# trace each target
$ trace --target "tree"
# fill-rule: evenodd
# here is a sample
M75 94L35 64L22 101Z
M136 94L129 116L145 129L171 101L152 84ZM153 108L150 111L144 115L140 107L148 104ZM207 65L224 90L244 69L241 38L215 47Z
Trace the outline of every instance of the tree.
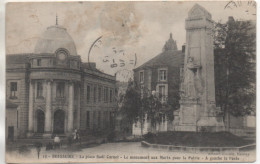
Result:
M254 26L251 21L237 21L230 17L228 22L224 24L220 23L221 22L215 24L214 50L215 58L215 75L216 95L216 99L217 105L219 105L225 114L230 113L235 116L242 116L248 114L255 108L251 105L255 103L255 86L256 78L255 65L256 45L255 30Z
M135 86L134 80L133 82L131 78L128 83L128 86L126 91L125 94L121 95L119 101L121 105L119 113L122 117L122 122L120 123L124 124L124 127L128 127L128 125L132 125L134 123L138 121L138 118L140 114L141 108L141 99L139 90L137 86L136 84Z
M156 129L156 125L161 122L163 118L161 117L165 114L162 110L162 104L159 98L159 97L154 94L148 94L144 96L142 100L142 107L144 111L145 114L147 114L147 118L150 122L152 127L152 130L155 131Z

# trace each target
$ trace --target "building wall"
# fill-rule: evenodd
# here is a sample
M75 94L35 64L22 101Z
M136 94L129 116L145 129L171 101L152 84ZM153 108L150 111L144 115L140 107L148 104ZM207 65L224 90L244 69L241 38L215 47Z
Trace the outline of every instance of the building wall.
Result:
M19 137L25 137L26 135L28 124L28 103L29 90L27 81L28 79L28 73L26 69L27 66L25 64L19 65L18 64L14 66L13 65L13 69L8 69L6 73L6 99L8 99L19 106L19 118L18 122L19 128L18 133L17 131ZM12 82L17 82L17 99L14 99L10 98L11 93L10 88L11 87L10 84ZM12 67L12 65L8 65L7 63L7 68L8 68ZM5 116L10 117L12 117L13 116L7 115Z
M166 65L164 66L156 66L148 68L137 70L134 71L134 79L137 85L141 86L142 85L146 88L150 88L151 91L158 89L157 85L160 84L168 84L168 103L173 106L176 106L177 109L179 105L179 99L180 99L179 95L180 79L180 67L178 66L174 66ZM159 82L158 77L158 70L161 68L166 68L167 70L167 81L165 82ZM140 79L139 75L140 71L143 71L144 73L144 82L142 83L140 83Z
M103 79L103 80L93 77L85 76L83 80L82 84L84 87L81 94L81 124L80 129L85 130L91 131L100 130L104 130L110 127L111 124L110 119L110 115L115 112L116 107L116 103L115 94L116 86L115 81L107 80ZM105 102L104 91L105 88L109 89L108 90L108 100L106 101ZM90 88L90 98L88 103L87 99L87 86L91 87ZM89 127L87 127L87 111L89 114ZM99 99L98 91L100 87L101 89L101 96ZM112 95L111 100L113 101L110 101L110 90L112 91ZM94 93L94 86L96 89L96 94L95 95ZM94 94L96 97L97 98L94 98Z
M76 76L80 74L81 78L77 81L73 81L74 85L74 101L73 105L74 109L73 129L89 130L93 131L99 129L103 130L113 126L113 119L112 117L116 109L116 101L115 97L116 83L115 77L96 71L89 71L84 68L80 70L76 71L75 70L67 72L64 70L58 72L53 64L50 72L46 72L45 64L51 64L42 59L41 64L42 69L39 67L30 69L28 61L19 61L16 63L7 63L6 76L6 98L19 106L18 117L18 127L17 136L21 138L26 137L28 131L29 99L29 91L30 79L33 79L32 85L33 87L33 132L37 133L37 118L36 113L39 108L45 113L47 92L47 80L51 79L51 119L52 121L51 126L53 131L53 126L54 112L58 109L62 108L65 113L65 122L64 129L66 134L68 120L67 115L69 96L69 79L74 80L73 77L66 77L71 75ZM64 94L65 98L62 104L57 100L56 85L59 80L65 82ZM43 94L42 98L37 98L37 82L42 82L43 86ZM10 97L11 93L11 82L17 82L17 87L16 98ZM108 88L108 101L104 103L104 87ZM90 85L90 101L87 103L87 86ZM98 87L102 87L101 100L98 99ZM87 110L89 113L89 121L90 127L86 128L87 118ZM6 116L8 121L13 116L9 111ZM94 86L96 86L96 102L94 102ZM11 58L7 60L13 62L18 55ZM110 89L112 92L111 102L110 100ZM31 56L35 57L35 53ZM34 73L32 77L32 72Z
M9 116L7 117L6 118L6 139L8 139L8 131L9 129L7 128L12 127L14 128L14 138L15 140L18 136L19 123L16 121L18 121L17 118L17 113L18 113L20 112L16 110L18 109L7 109L6 112L6 116Z

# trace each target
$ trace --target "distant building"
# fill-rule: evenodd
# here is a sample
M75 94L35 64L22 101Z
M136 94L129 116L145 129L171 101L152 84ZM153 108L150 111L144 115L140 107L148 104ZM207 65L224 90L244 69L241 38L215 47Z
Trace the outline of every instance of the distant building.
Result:
M116 107L116 77L103 73L96 68L95 63L83 63L76 50L75 43L64 27L57 25L48 27L36 44L34 53L28 54L8 54L6 62L6 94L7 104L6 123L8 135L22 138L27 136L30 137L36 136L49 137L53 134L60 134L67 135L72 133L76 128L91 134L95 131L104 131L113 126L114 114Z
M170 108L175 109L179 109L179 102L180 98L179 93L180 80L182 76L185 50L185 47L183 46L181 51L177 49L176 41L172 39L172 34L170 34L170 38L166 42L163 48L161 53L142 65L135 69L134 70L134 80L141 89L141 93L146 91L150 92L155 91L159 96L163 104L168 104ZM138 134L140 130L140 122L139 125L134 125L133 130L133 134ZM167 127L167 123L163 123L166 124L162 127L161 125L156 127L164 131L168 130L172 126ZM150 128L146 123L143 131L148 132ZM164 110L169 110L168 108Z

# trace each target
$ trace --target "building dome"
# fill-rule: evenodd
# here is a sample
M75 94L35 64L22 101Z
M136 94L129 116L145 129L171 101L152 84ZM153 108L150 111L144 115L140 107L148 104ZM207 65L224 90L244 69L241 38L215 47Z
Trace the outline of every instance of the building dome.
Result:
M54 26L52 26L48 27L46 31L45 31L37 42L35 48L35 52L36 54L47 53L54 53L59 49L64 49L68 51L70 55L77 55L76 47L74 42L71 36L67 33L66 28L56 25Z
M176 41L174 39L173 41L172 34L171 32L170 35L170 39L169 37L168 42L167 40L163 48L163 53L165 51L174 50L178 50L177 47Z

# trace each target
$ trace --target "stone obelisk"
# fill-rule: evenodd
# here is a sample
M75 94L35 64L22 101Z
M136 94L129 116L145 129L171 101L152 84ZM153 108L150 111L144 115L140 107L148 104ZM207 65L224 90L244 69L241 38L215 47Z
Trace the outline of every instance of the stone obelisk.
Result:
M215 98L215 90L214 67L213 40L212 30L213 28L213 22L211 18L211 14L201 6L196 3L189 12L185 23L186 33L186 43L184 65L184 74L181 85L180 92L181 96L180 105L180 109L174 112L175 117L174 122L174 129L177 131L220 131L224 130L223 116L221 116L220 109L216 107Z

